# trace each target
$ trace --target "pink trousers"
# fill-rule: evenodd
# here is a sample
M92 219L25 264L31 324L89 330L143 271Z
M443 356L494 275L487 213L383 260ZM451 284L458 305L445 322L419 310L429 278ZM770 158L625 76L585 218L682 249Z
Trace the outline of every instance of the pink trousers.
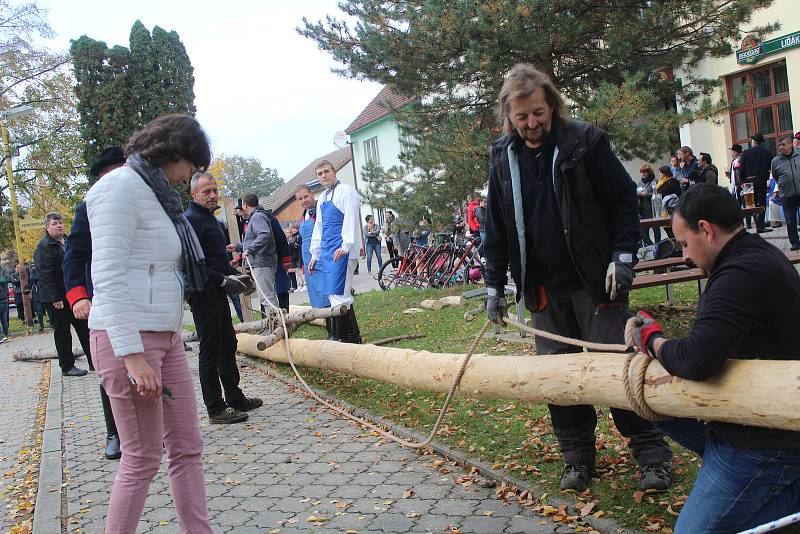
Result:
M160 467L162 452L166 448L171 491L183 534L210 534L202 459L203 442L200 430L194 387L180 334L172 332L141 332L145 359L177 399L144 399L128 381L124 358L116 358L105 331L91 331L90 346L98 373L110 399L123 451L111 493L106 522L106 534L135 534L146 499L150 483Z

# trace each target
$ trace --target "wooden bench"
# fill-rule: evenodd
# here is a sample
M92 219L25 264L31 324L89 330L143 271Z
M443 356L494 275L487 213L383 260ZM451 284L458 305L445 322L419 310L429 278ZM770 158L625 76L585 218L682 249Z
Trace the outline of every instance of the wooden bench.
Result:
M671 217L656 217L652 218L640 219L640 228L646 228L662 227L671 228L672 223ZM750 216L764 212L765 207L755 206L757 207L745 208L742 209L742 216Z
M705 286L706 274L699 268L689 268L684 270L650 274L640 274L635 277L631 288L632 290L662 285L666 285L667 295L667 303L671 306L673 299L673 294L671 285L676 283L698 281L698 290L701 294ZM670 267L681 265L686 265L681 258L667 258L663 260L653 260L649 262L641 262L646 264L667 263L673 263ZM800 252L789 252L785 255L793 265L800 264ZM676 265L674 260L681 260ZM661 267L669 268L666 264Z

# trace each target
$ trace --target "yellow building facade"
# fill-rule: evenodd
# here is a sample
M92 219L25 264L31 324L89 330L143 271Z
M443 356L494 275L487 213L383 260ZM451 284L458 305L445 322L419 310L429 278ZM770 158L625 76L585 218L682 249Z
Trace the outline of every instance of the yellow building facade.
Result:
M690 146L696 155L700 152L709 152L720 171L719 185L730 185L724 173L730 160L729 149L735 142L747 149L752 133L761 132L765 137L765 146L774 152L777 138L800 130L800 0L776 0L771 7L757 11L751 22L741 27L744 38L735 52L724 58L707 58L698 65L695 74L721 81L723 91L732 106L711 120L695 122L680 129L681 144ZM760 41L746 34L747 28L779 21L781 28ZM681 77L683 73L676 70L676 77Z

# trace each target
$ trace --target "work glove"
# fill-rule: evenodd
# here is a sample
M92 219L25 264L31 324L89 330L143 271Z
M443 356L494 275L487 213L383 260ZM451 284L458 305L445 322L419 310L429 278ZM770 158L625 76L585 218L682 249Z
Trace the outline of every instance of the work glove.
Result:
M507 317L507 302L505 296L505 291L494 288L487 288L487 295L488 295L486 308L488 317L491 321L499 325L503 325L502 317Z
M223 278L222 286L225 291L230 294L252 293L255 288L255 284L250 276L243 274L237 275L230 275Z
M617 252L612 255L612 262L609 263L606 274L606 292L611 302L615 301L619 295L626 293L630 290L633 280L633 256L629 253L621 253Z
M656 359L654 347L654 341L659 338L664 336L662 327L654 318L644 311L639 311L636 316L641 324L634 331L634 342L638 350Z

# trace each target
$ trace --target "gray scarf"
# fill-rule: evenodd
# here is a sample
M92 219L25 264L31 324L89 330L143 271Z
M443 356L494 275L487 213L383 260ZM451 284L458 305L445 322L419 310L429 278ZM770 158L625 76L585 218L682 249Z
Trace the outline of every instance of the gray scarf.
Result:
M184 210L181 203L180 195L170 186L167 178L163 171L142 158L138 153L133 153L127 159L127 165L133 169L153 191L165 212L173 222L182 246L182 272L184 279L185 292L199 292L203 290L207 280L205 268L205 259L203 251L198 239L192 227L184 215Z

